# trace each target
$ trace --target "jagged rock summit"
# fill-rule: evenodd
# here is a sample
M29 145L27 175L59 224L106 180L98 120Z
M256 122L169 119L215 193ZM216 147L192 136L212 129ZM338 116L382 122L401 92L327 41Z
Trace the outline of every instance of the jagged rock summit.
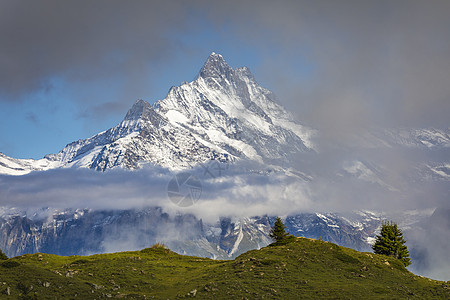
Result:
M225 61L222 55L212 52L208 58L204 65L201 69L196 79L199 77L206 79L211 78L226 78L232 81L233 70Z
M213 52L208 58L194 81L171 88L166 98L158 101L153 105L143 100L138 100L127 113L123 121L113 128L86 139L77 141L69 144L57 154L51 154L38 161L13 160L5 156L4 161L0 168L0 173L19 175L35 170L42 170L61 167L76 167L89 168L101 171L117 167L136 169L142 165L149 163L173 170L185 169L210 160L229 161L248 159L263 163L280 164L288 162L289 156L295 153L312 150L311 137L314 131L295 122L292 117L278 102L274 94L258 84L248 68L244 67L235 69L229 66L221 55ZM16 164L9 169L11 162Z

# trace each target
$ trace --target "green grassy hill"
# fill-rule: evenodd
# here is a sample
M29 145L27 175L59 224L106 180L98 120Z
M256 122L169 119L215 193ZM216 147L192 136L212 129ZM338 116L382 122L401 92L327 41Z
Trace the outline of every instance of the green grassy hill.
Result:
M302 238L297 238L290 243L280 246L269 246L259 250L250 251L231 261L218 261L202 258L179 255L167 249L159 247L137 251L87 256L73 256L67 257L45 254L24 255L0 262L0 297L7 299L99 299L110 298L149 299L171 299L195 297L201 299L298 299L302 298L339 299L450 299L449 283L424 278L411 273L398 261L389 257L367 253L362 253L327 242Z

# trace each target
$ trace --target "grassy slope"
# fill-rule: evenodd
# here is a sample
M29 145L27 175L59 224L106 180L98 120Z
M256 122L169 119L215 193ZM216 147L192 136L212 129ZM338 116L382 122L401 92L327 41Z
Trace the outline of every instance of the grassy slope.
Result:
M97 299L110 297L171 299L181 297L192 297L210 299L232 298L239 299L253 299L338 298L369 299L373 298L392 299L450 299L450 290L445 282L440 282L417 276L409 272L397 261L389 257L359 252L323 241L300 238L284 246L271 246L258 250L249 251L232 261L217 261L196 257L182 256L165 249L146 249L139 251L96 255L84 257L78 256L65 257L45 254L24 255L10 259L0 264L0 298L7 298L6 291L8 287L12 298L19 296L36 296L40 299Z

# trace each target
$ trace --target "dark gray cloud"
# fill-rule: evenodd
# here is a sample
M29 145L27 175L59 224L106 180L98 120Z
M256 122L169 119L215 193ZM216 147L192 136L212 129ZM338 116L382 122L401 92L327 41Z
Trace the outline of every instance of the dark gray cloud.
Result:
M432 126L447 127L450 110L450 38L450 21L448 17L450 6L449 1L295 1L277 2L265 1L256 3L245 2L223 3L221 9L210 10L211 18L233 23L242 38L258 46L266 61L259 71L276 91L285 104L295 110L302 119L320 128L331 136L342 134L359 127L379 125L390 126ZM308 76L299 76L299 68L304 68Z
M98 99L102 96L109 97L108 90L115 90L113 100L120 103L135 97L149 85L148 79L152 63L163 61L172 54L175 47L168 36L169 32L175 28L182 32L186 26L185 6L182 1L157 2L153 1L134 1L127 3L120 1L67 1L44 0L40 1L4 1L0 2L0 39L2 46L0 50L0 92L1 100L14 101L23 99L38 91L48 92L55 88L52 79L62 78L66 81L65 92L70 93L73 99L82 103L99 103L110 99ZM126 109L127 102L122 110Z
M0 24L0 92L5 100L18 100L37 90L52 90L52 78L61 76L71 84L66 88L76 100L96 107L105 103L114 103L109 110L99 109L100 113L123 110L136 98L146 95L152 78L159 75L157 66L161 67L166 59L177 53L189 54L199 49L202 45L188 45L178 38L183 35L194 37L204 34L204 24L208 24L219 39L229 38L231 43L256 49L262 61L255 71L258 77L279 95L282 102L297 113L300 119L319 128L328 136L344 136L357 128L376 125L397 126L430 126L447 127L450 113L450 20L450 3L444 0L418 1L413 0L393 1L204 1L131 1L69 1L44 0L40 1L2 1ZM105 92L112 89L113 96Z

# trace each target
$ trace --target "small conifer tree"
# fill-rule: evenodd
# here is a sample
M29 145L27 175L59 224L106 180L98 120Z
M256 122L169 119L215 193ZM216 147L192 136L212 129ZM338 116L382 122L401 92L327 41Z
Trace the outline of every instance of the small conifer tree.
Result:
M372 248L376 254L381 254L395 257L401 261L405 267L411 264L409 253L405 244L406 242L403 236L402 232L398 227L396 223L392 222L382 221L382 227L380 233L376 238L376 240Z
M0 249L0 260L7 260L8 258L4 252Z
M270 237L277 243L281 243L287 241L289 234L285 231L286 227L279 216L277 218L269 234Z

